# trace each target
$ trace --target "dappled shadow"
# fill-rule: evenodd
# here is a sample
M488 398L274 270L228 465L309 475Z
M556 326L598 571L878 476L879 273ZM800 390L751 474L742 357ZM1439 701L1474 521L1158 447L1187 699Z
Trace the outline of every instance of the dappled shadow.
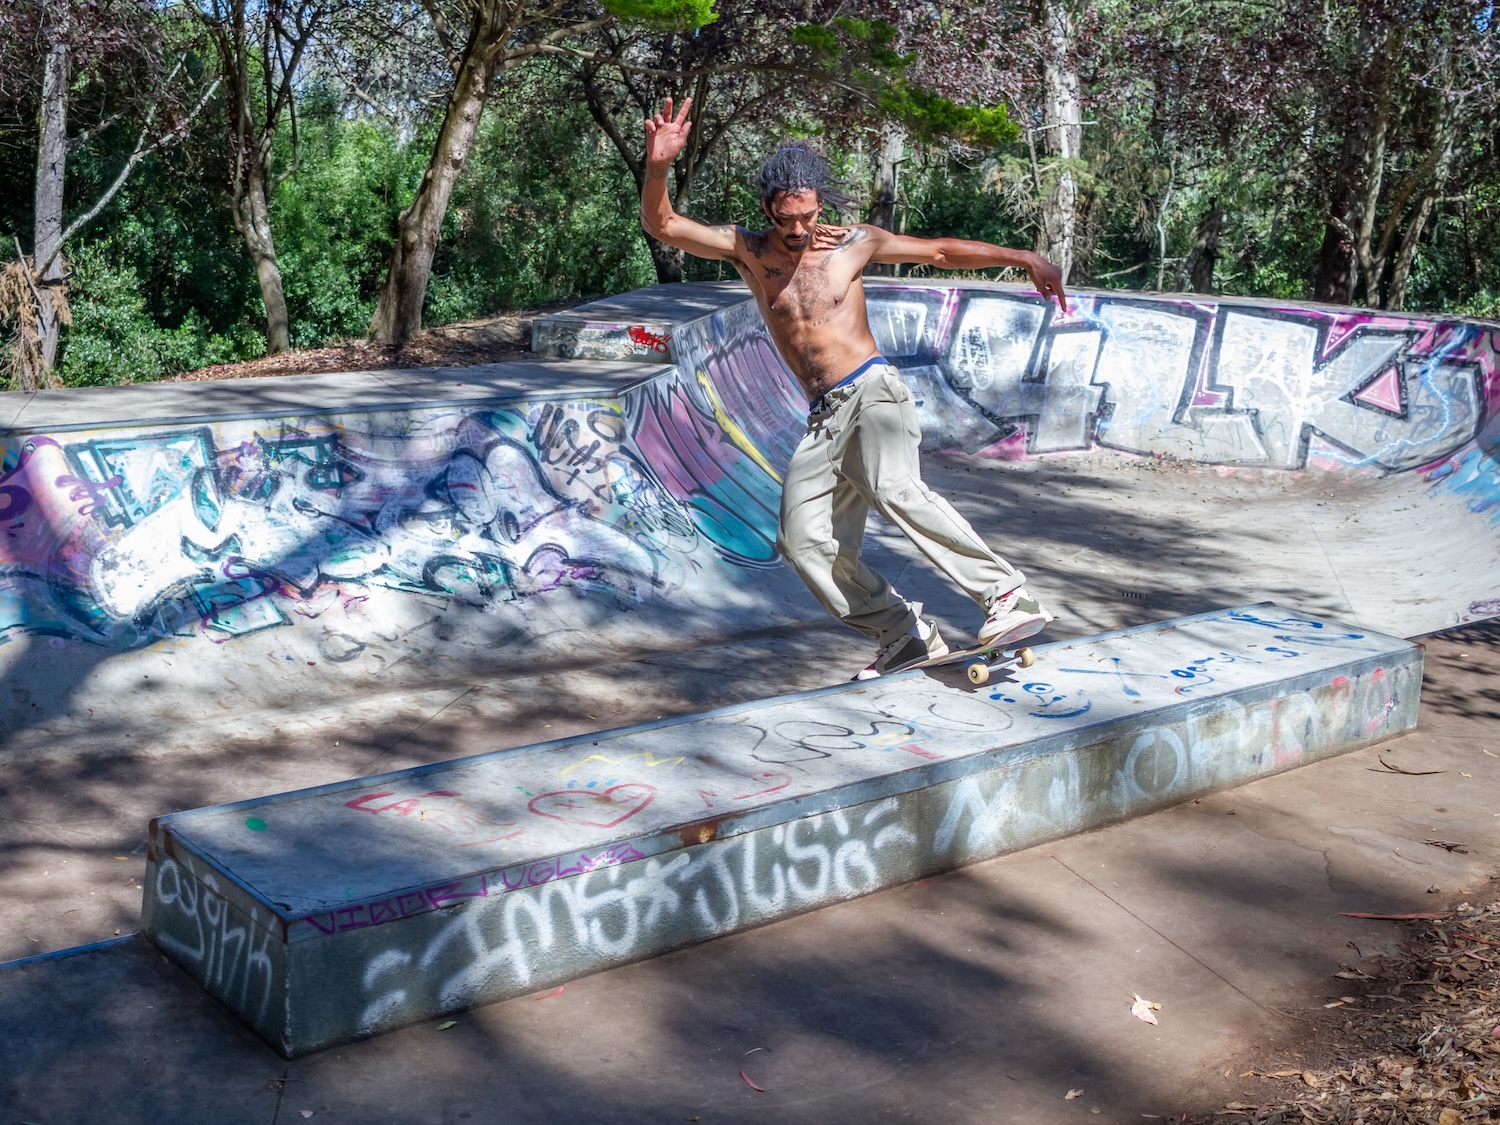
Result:
M1500 665L1500 618L1493 618L1417 638L1428 647L1422 706L1447 716L1492 720L1500 720L1500 681L1494 672Z
M1328 975L1380 948L1393 932L1338 912L1431 908L1426 869L1393 876L1388 842L1407 841L1454 871L1463 858L1424 848L1437 784L1459 794L1456 772L1421 779L1371 771L1377 753L1361 751L1175 808L569 983L566 988L472 1010L440 1032L436 1021L284 1063L177 970L141 945L0 973L0 1071L5 1111L20 1120L271 1121L282 1076L281 1121L305 1109L330 1119L463 1122L868 1121L916 1119L959 1123L1113 1121L1255 1100L1261 1079L1245 1075L1271 1048L1316 1057L1320 1020L1348 1018L1323 1004L1374 987ZM1487 715L1474 709L1420 740L1428 758L1476 753L1471 743L1493 731ZM1492 679L1500 665L1487 624L1435 637L1431 648L1468 656L1470 672ZM1133 991L1163 1003L1160 1027L1147 1028L1128 1013ZM181 779L183 797L247 781L225 772ZM93 766L89 777L126 787L130 770L111 763ZM40 786L79 784L62 773L32 778ZM1330 831L1368 821L1379 835ZM1465 798L1487 819L1486 789Z
M306 1108L331 1119L502 1122L788 1121L793 1122L920 1120L975 1123L1072 1120L1061 1095L1072 1087L1085 1091L1078 1115L1103 1104L1113 1122L1183 1106L1216 1107L1234 1083L1203 1077L1221 1041L1263 1034L1288 986L1332 972L1341 941L1322 941L1288 920L1363 903L1358 886L1331 892L1317 853L1291 847L1246 869L1242 834L1218 839L1219 852L1124 849L1123 862L1096 876L1121 907L1055 866L1051 889L1038 863L1003 859L570 983L565 989L474 1010L441 1032L431 1023L284 1063L181 974L138 947L0 974L0 1041L11 1114L42 1120L267 1121L275 1101L266 1085L286 1075L283 1115ZM1131 988L1166 1002L1162 1029L1141 1027L1128 1014ZM1128 872L1144 890L1105 881Z
M216 714L165 687L155 668L109 708L64 723L74 693L115 658L128 663L139 655L87 649L54 679L51 706L19 712L10 739L24 743L29 723L56 745L55 761L12 766L0 782L2 884L35 906L10 914L0 927L0 959L102 937L133 926L140 893L124 881L140 874L145 822L153 815L231 801L841 682L870 658L867 642L827 618L785 571L766 573L736 595L741 605L732 616L711 605L636 606L624 612L613 598L583 599L565 588L530 600L532 628L554 626L561 641L550 648L518 646L516 628L457 604L433 611L408 640L407 680L353 691L333 668L294 666L278 695L253 712L228 673ZM965 458L929 457L929 478L1017 566L1060 617L1039 640L1062 639L1265 599L1333 620L1350 616L1340 586L1314 544L1291 548L1309 485L1262 477L1246 480L1148 463L998 463ZM888 529L870 535L871 561L938 615L951 642L976 628L980 612ZM465 649L446 661L437 625L466 615L493 633L489 652ZM1430 708L1494 706L1492 686L1481 679L1429 691ZM83 876L70 869L70 892L37 898L36 871L55 869L76 848ZM560 600L593 615L570 626L548 606ZM1381 481L1360 488L1361 503L1379 504ZM626 640L611 637L622 611L631 623ZM775 616L801 616L804 623L764 627ZM125 755L115 768L91 759Z

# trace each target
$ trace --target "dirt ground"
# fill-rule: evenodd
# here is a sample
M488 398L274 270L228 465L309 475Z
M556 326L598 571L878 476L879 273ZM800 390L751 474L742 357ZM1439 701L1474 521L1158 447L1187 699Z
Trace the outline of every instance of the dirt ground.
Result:
M361 340L343 341L320 348L293 351L236 363L215 365L168 378L164 383L282 376L298 374L426 367L463 366L516 360L530 354L531 323L540 316L564 310L597 298L588 296L424 330L405 344L374 344Z
M1500 901L1483 908L1462 902L1456 910L1391 919L1405 931L1398 956L1363 958L1352 943L1350 960L1337 972L1339 996L1278 1057L1240 1075L1263 1080L1265 1092L1258 1105L1233 1101L1214 1114L1167 1117L1170 1125L1441 1125L1500 1120L1500 967ZM1434 841L1435 846L1461 848L1462 844ZM1493 894L1500 886L1493 878L1487 890Z

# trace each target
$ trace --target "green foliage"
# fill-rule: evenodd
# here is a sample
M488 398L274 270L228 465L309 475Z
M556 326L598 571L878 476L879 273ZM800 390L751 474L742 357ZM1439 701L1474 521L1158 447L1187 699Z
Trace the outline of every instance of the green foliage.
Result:
M700 28L714 22L718 17L714 9L714 0L601 0L603 6L626 22L641 23L649 26L689 30Z
M878 104L884 112L901 121L915 139L932 142L954 139L978 148L991 149L1018 138L1020 131L1004 106L984 107L961 105L948 99L914 87L899 77L887 83L877 96Z
M272 202L272 218L294 347L315 347L329 340L362 335L367 327L391 256L395 218L409 202L426 164L425 136L403 146L391 131L367 119L348 120L327 100L313 105L300 120L299 169L279 189ZM284 160L290 165L293 155L288 149Z
M817 53L830 59L838 57L842 50L836 34L830 29L818 24L802 24L793 28L791 37L794 44L811 48Z
M201 313L191 309L176 327L164 327L147 309L142 281L112 239L78 247L73 256L70 295L73 323L63 342L58 370L67 386L98 386L147 381L208 365L251 358L263 352L263 339L243 325L227 333L215 333Z
M915 60L942 77L958 55L987 50L983 36L944 41L931 20L920 34L856 14L792 25L789 44L844 80L837 92L808 90L743 118L701 168L686 210L704 222L760 222L752 177L761 157L780 136L819 136L837 176L857 191L872 181L876 149L855 139L875 115L901 122L911 143L899 177L898 228L1025 247L1036 239L1039 192L1070 172L1081 191L1075 280L1125 288L1181 287L1206 217L1224 211L1212 284L1216 292L1302 302L1310 296L1328 211L1327 169L1342 150L1346 113L1299 77L1297 52L1256 48L1282 20L1313 18L1288 7L1277 17L1221 0L1181 0L1158 10L1099 0L1081 31L1121 52L1083 70L1089 107L1083 154L1062 162L1024 143L1016 121L1032 122L1032 105L967 104L923 86ZM639 229L637 184L598 131L563 61L537 60L507 72L499 81L452 199L426 299L425 321L433 325L551 301L651 285L655 273ZM194 121L188 141L148 160L80 244L71 246L73 328L65 332L59 370L72 386L137 381L260 352L263 314L252 264L231 224L224 187L222 106ZM295 169L272 199L271 216L296 347L363 335L389 264L394 224L424 172L442 104L408 134L351 108L331 89L308 84L297 91L298 152L283 128L275 166ZM1423 233L1406 290L1407 306L1500 319L1500 172L1482 120L1464 133L1455 174ZM0 132L0 237L29 244L35 110L15 101ZM71 216L114 177L136 135L122 125L101 132L69 158L69 207ZM625 22L691 29L719 21L712 0L606 0ZM1390 185L1423 154L1433 123L1413 110L1390 126L1404 131L1388 157ZM725 264L687 259L687 279L733 277ZM1332 35L1354 36L1348 2L1334 0ZM1132 37L1149 33L1161 58L1130 56ZM1238 83L1216 77L1246 51ZM1376 228L1387 222L1392 188L1383 193ZM999 22L990 29L997 57L1007 39ZM1188 128L1189 108L1210 123Z
M492 102L452 200L427 299L426 320L437 324L583 294L614 292L654 283L655 275L640 232L638 188L557 67L535 65L517 72ZM552 107L546 115L533 112L538 103Z

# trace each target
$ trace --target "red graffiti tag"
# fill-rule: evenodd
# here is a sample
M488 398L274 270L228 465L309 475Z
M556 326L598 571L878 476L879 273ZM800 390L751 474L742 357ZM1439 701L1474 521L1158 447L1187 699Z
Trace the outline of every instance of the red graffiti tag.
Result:
M749 776L747 780L756 785L765 782L772 782L769 786L755 789L744 793L731 796L727 799L734 801L743 801L777 792L791 784L791 775L782 772L769 771ZM708 808L714 808L714 798L722 799L722 795L715 789L701 789L696 792Z
M668 354L668 346L671 336L663 332L656 331L640 325L633 325L628 328L628 335L630 342L634 345L647 348L663 355Z

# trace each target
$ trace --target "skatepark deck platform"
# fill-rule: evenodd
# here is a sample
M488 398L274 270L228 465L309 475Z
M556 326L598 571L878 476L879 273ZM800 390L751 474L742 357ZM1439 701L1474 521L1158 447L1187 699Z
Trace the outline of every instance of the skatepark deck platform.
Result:
M159 818L152 823L142 927L155 943L286 1057L519 994L1154 809L1414 729L1423 657L1418 646L1263 603L1037 648L1038 663L975 690L962 678L910 673Z

